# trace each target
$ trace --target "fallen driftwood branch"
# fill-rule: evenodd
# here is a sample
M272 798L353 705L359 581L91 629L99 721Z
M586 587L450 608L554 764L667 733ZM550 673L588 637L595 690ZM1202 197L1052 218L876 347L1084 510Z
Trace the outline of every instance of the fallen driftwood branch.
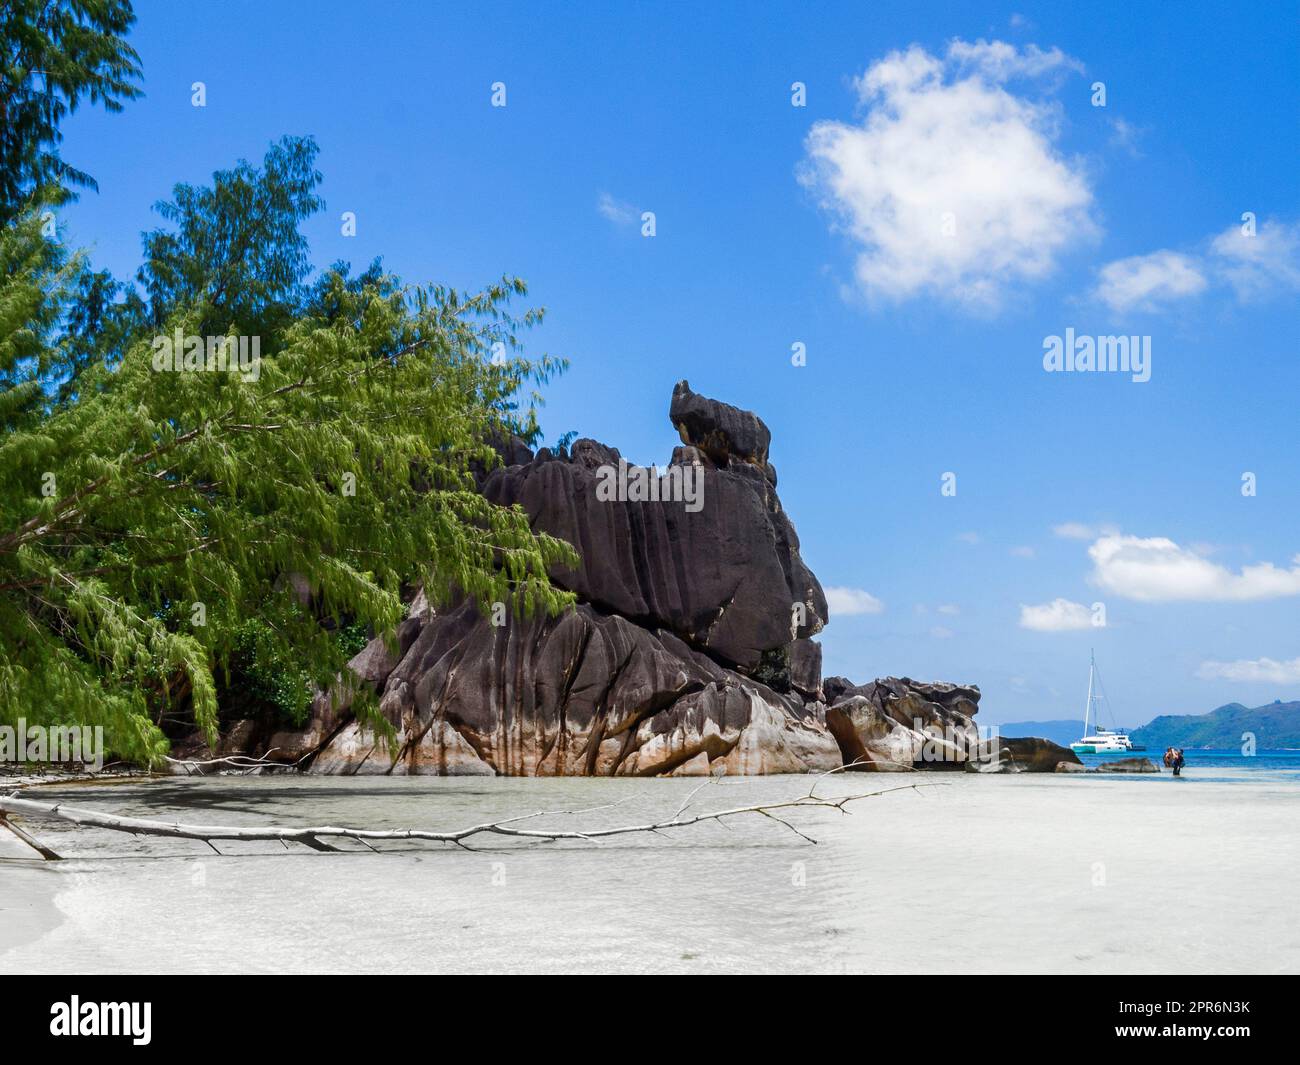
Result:
M466 846L465 841L477 836L496 835L534 841L593 840L635 833L659 833L712 821L720 822L746 814L757 814L775 821L810 843L817 842L777 813L783 811L812 808L832 809L844 813L848 804L898 791L943 785L936 783L903 785L866 793L855 793L835 798L816 795L817 779L807 794L790 799L685 815L700 788L696 789L671 818L639 824L583 830L569 829L524 828L520 824L540 817L581 814L609 808L620 803L580 810L540 811L451 831L408 829L379 830L333 826L304 827L199 825L132 817L10 796L0 798L0 815L16 814L61 819L81 826L135 834L200 840L215 848L214 841L265 841L296 842L320 851L340 850L325 840L354 839L369 847L371 841L417 840Z
M61 856L52 850L46 847L33 837L15 824L2 814L0 814L0 827L7 829L23 842L41 854L44 859L54 861L61 860Z
M280 748L271 748L262 756L254 756L238 754L203 760L195 759L177 759L169 756L165 759L169 764L182 767L187 775L192 775L193 770L214 766L225 766L230 768L244 770L249 773L263 769L276 770L288 770L295 769L315 752L310 752L293 762L283 762L274 760L268 757Z

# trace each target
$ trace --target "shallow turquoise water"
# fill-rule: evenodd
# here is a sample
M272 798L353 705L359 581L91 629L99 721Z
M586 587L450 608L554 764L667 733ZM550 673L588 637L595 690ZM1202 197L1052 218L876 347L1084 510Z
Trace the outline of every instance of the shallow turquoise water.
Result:
M1239 749L1206 749L1184 748L1184 776L1192 775L1224 782L1272 779L1300 784L1300 750L1261 750L1250 756L1243 756ZM1089 767L1126 757L1147 757L1163 770L1164 749L1150 750L1129 754L1099 755L1080 755L1080 760ZM1229 774L1222 770L1233 770Z

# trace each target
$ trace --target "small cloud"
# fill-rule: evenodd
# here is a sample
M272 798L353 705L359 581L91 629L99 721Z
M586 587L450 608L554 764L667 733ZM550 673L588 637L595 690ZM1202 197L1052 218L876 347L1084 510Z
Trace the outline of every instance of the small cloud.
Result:
M1259 301L1279 291L1300 289L1300 223L1289 225L1273 222L1264 222L1253 235L1248 235L1238 226L1230 227L1211 241L1211 254L1214 267L1234 290L1241 302Z
M600 192L597 201L597 210L602 216L620 226L626 226L635 225L639 217L636 208L630 204L616 199L606 192Z
M982 39L972 43L954 39L949 45L947 52L948 60L961 68L976 70L991 82L999 84L1015 78L1030 78L1040 76L1050 71L1064 70L1082 74L1085 70L1083 63L1067 55L1058 46L1045 50L1034 44L1028 44L1022 49L1002 41L986 41Z
M1053 525L1052 532L1064 540L1093 540L1101 534L1100 529L1096 529L1089 525L1083 524L1083 521L1062 521L1061 525Z
M1009 553L1014 557L1032 559L1036 557L1036 552L1034 548L1026 545L1019 545L1011 548Z
M1102 267L1094 294L1114 311L1153 310L1162 305L1201 293L1207 286L1206 277L1195 260L1186 255L1166 250L1113 261Z
M1062 598L1058 598L1049 603L1040 605L1021 605L1020 627L1034 631L1049 632L1075 631L1094 627L1093 613L1088 606Z
M1280 684L1300 684L1300 657L1287 661L1278 661L1265 657L1253 660L1239 660L1228 662L1206 661L1198 669L1197 676L1203 679L1222 679L1241 682Z
M1145 130L1130 123L1121 117L1115 117L1110 119L1112 131L1109 141L1110 145L1126 152L1134 158L1140 157L1141 153L1137 147L1137 142Z
M938 613L950 616L955 616L961 613L958 606L954 604L943 604L938 607Z
M1212 285L1231 288L1240 303L1259 302L1282 294L1300 291L1300 222L1290 224L1269 220L1247 230L1245 226L1234 225L1202 244L1202 253L1195 254L1166 250L1116 260L1101 267L1092 295L1107 304L1113 311L1157 310L1200 294Z
M864 590L846 587L827 587L824 592L832 618L837 615L846 616L881 613L884 609L883 602Z
M982 539L979 533L972 531L968 531L957 534L956 539L967 544L974 545L981 543Z
M1237 573L1165 537L1144 538L1113 534L1101 537L1090 546L1089 555L1093 562L1092 581L1099 587L1125 598L1147 602L1199 601L1204 602L1251 601L1300 595L1300 555L1293 557L1291 568L1281 568L1269 562L1245 566Z
M935 626L930 629L930 637L937 639L947 639L953 636L952 630L941 626Z

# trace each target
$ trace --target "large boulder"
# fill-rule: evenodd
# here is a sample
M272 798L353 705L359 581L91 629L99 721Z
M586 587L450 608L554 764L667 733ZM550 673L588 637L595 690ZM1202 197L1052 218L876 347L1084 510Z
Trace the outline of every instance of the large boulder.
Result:
M886 677L858 687L840 676L823 680L823 691L828 704L825 722L838 742L846 765L864 771L909 771L913 769L962 769L978 748L979 736L973 718L978 709L979 689L974 686L918 682L908 678Z
M357 726L339 732L320 750L313 768L322 773L489 773L507 775L652 775L719 772L754 773L826 771L840 765L838 748L826 727L820 706L777 692L696 652L669 631L649 629L584 604L556 618L511 619L497 627L468 601L455 610L428 619L406 655L386 679L379 709L396 730L396 743L386 746Z
M1100 762L1096 767L1096 771L1100 773L1157 773L1161 771L1149 757L1134 757Z
M670 405L670 419L679 432L682 443L699 449L717 465L726 467L735 461L755 465L766 474L771 469L768 459L771 435L767 426L756 414L694 393L686 380L681 380L674 388ZM775 482L774 470L771 479Z
M1081 766L1079 759L1072 750L1040 737L1010 738L1000 736L982 740L979 750L979 757L971 760L967 767L971 771L1010 773L1033 772L1070 772L1065 766Z

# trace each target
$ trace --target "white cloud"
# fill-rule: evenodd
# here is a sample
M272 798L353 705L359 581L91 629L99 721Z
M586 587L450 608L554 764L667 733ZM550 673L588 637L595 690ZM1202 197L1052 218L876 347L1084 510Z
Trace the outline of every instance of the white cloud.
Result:
M960 608L954 604L942 604L937 608L939 613L944 615L953 616L960 614Z
M1000 83L1016 78L1033 78L1055 70L1070 70L1082 74L1085 66L1079 61L1068 56L1057 47L1045 50L1032 43L1021 49L1004 41L987 41L981 39L973 43L955 39L948 44L947 57L951 64L962 69L976 71L991 82Z
M1251 234L1235 224L1201 245L1201 252L1196 254L1164 250L1112 261L1101 268L1092 295L1107 304L1113 311L1156 310L1203 293L1210 286L1231 288L1242 303L1258 302L1282 293L1300 291L1300 222L1289 224L1270 220L1259 224Z
M1021 545L1010 548L1010 554L1015 557L1031 559L1036 558L1036 552L1033 547L1025 545Z
M866 614L877 614L884 611L884 603L864 590L846 587L828 587L824 590L832 618L838 615L843 616Z
M1021 605L1020 627L1036 631L1049 632L1072 631L1094 627L1092 610L1088 606L1062 598L1056 598L1052 602L1040 605Z
M602 216L618 225L634 225L638 220L639 216L635 207L630 204L616 199L606 192L600 192L597 201L597 210Z
M1137 147L1137 142L1144 130L1130 123L1122 117L1115 117L1110 120L1112 131L1109 143L1113 146L1125 151L1134 158L1140 157L1141 153Z
M1167 538L1145 538L1115 534L1101 537L1090 546L1089 553L1094 565L1092 580L1100 587L1122 597L1143 601L1246 601L1300 595L1300 555L1296 555L1291 569L1284 569L1267 562L1243 567L1239 572L1234 572Z
M1093 539L1098 535L1098 531L1091 526L1077 522L1066 522L1054 526L1052 532L1059 537L1069 539Z
M1289 225L1273 222L1264 222L1253 235L1246 235L1239 226L1232 226L1211 241L1211 250L1214 266L1243 302L1251 302L1265 298L1278 290L1300 290L1300 223Z
M977 545L982 542L982 538L978 532L972 531L968 531L957 534L956 539L970 545Z
M1056 150L1056 110L1052 105L1006 90L1007 80L1082 69L1059 49L1018 48L1000 41L952 42L942 59L917 46L887 54L854 82L866 114L858 124L826 120L815 124L806 139L807 162L800 176L859 246L855 278L868 297L899 301L925 294L983 312L996 309L1010 286L1047 276L1060 253L1097 232L1088 212L1094 198L1082 170Z
M1151 310L1169 302L1199 294L1208 286L1205 276L1196 262L1189 256L1166 250L1130 257L1111 262L1101 268L1095 294L1114 311L1126 311L1134 309Z
M930 636L935 639L947 639L953 636L952 630L942 626L935 626L930 629Z
M1223 679L1241 682L1253 682L1277 684L1300 684L1300 657L1281 662L1265 657L1254 660L1238 660L1230 662L1207 661L1200 666L1196 674L1203 679Z

